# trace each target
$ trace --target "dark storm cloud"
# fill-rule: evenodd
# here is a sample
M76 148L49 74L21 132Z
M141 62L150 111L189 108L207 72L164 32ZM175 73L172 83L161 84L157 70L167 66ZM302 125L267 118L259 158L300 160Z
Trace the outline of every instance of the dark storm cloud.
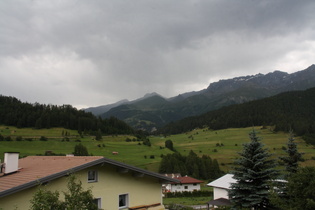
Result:
M68 1L55 1L29 0L11 1L0 1L0 67L1 71L0 86L3 95L13 95L25 101L58 104L69 103L78 107L99 105L114 102L124 98L133 99L140 97L146 93L155 91L167 97L188 91L198 90L207 87L209 83L225 78L250 74L265 73L278 69L285 71L295 71L303 69L314 63L315 37L314 9L315 5L314 1L274 0L257 1L253 0L227 1L206 1L190 0L178 1L160 0L124 1L120 0L104 1L97 0L91 1L76 0Z

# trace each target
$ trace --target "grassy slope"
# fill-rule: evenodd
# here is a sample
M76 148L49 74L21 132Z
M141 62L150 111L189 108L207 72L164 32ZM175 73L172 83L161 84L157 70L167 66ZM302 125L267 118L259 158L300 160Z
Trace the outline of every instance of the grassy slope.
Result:
M91 137L87 137L81 138L77 137L77 132L68 130L71 136L70 142L61 142L62 137L61 134L64 129L60 128L35 130L33 129L19 129L12 127L0 126L0 134L5 136L10 135L13 137L14 141L4 141L0 141L0 159L3 159L3 153L8 151L20 152L21 156L41 154L48 150L58 153L68 154L72 152L75 145L79 143L74 141L79 138L82 144L88 148L89 153L103 156L136 166L157 172L161 158L161 154L165 154L172 153L167 149L162 149L159 147L164 147L164 142L169 139L173 141L175 149L186 156L191 149L199 155L205 154L218 160L221 165L222 169L226 171L230 170L230 163L232 163L234 158L238 157L237 152L242 150L242 143L249 142L248 134L253 128L229 129L213 131L209 130L195 130L188 133L164 137L156 136L150 137L152 146L138 145L138 141L127 142L124 140L128 137L133 140L133 136L104 136L101 141L96 141ZM256 131L258 132L258 136L262 138L262 142L265 143L267 148L276 156L284 154L282 147L285 146L288 139L288 134L284 133L274 133L267 129L263 129L256 127ZM315 166L315 160L310 159L315 156L315 150L313 146L306 145L300 138L296 138L299 151L305 153L303 157L307 160L301 164L304 165ZM41 141L37 140L29 141L15 141L15 138L17 136L38 138L41 136L49 137L49 141ZM118 151L119 155L112 155L112 151ZM215 146L217 143L225 145L220 147ZM154 155L154 159L149 158ZM213 152L216 148L217 152ZM104 143L105 147L102 146Z

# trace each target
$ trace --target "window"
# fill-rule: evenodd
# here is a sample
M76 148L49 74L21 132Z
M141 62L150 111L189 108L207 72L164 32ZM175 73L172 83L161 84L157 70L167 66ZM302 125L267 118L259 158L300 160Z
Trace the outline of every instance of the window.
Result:
M184 189L188 189L188 186L184 186Z
M98 198L93 200L96 205L97 205L98 209L101 209L101 198Z
M196 182L195 184L194 182L193 186L197 186Z
M124 208L128 207L128 194L121 194L123 195L119 195L119 208Z
M88 182L97 182L98 181L97 178L97 171L88 171Z

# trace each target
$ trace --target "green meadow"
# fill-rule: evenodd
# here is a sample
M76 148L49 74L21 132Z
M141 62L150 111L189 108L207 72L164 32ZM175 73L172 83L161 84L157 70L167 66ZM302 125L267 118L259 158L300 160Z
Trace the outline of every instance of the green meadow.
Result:
M92 136L88 136L80 137L77 131L60 128L44 129L39 129L26 128L20 129L8 126L0 126L0 134L5 137L11 136L12 141L0 141L0 159L3 159L3 152L20 152L21 157L32 155L44 155L46 151L50 151L56 154L72 154L75 145L81 143L86 146L90 154L98 156L102 156L153 171L157 171L161 160L161 156L173 152L165 147L165 141L169 139L173 142L174 149L184 155L188 155L191 149L198 155L208 155L212 158L218 160L221 168L226 172L230 170L232 161L239 156L236 153L242 150L242 144L250 141L248 134L249 134L253 128L234 128L219 130L198 129L182 134L167 136L149 136L151 147L144 145L133 136L122 135L114 136L103 136L102 140L98 141ZM275 158L280 155L284 155L283 147L285 147L289 137L288 133L280 132L275 133L268 128L255 127L257 134ZM304 153L303 157L305 160L301 165L315 166L315 147L307 144L299 137L295 137L299 151ZM24 140L20 141L15 140L17 136L21 136ZM47 141L40 141L41 136L47 137ZM112 152L119 152L113 156ZM125 139L131 139L128 143Z

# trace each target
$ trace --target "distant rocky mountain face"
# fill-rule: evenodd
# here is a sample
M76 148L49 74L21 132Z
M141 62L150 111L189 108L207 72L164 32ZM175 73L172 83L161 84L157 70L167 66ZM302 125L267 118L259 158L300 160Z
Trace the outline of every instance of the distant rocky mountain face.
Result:
M195 91L178 95L178 96L167 99L155 93L148 94L142 98L132 101L123 100L114 104L85 109L103 118L114 116L126 122L135 128L142 129L150 131L156 127L160 127L166 124L183 118L202 114L209 111L217 109L223 106L242 103L275 95L279 93L295 90L305 90L315 86L315 64L306 69L295 73L289 74L285 72L277 71L266 74L259 74L248 76L237 77L232 79L222 80L210 84L206 89L199 91Z

